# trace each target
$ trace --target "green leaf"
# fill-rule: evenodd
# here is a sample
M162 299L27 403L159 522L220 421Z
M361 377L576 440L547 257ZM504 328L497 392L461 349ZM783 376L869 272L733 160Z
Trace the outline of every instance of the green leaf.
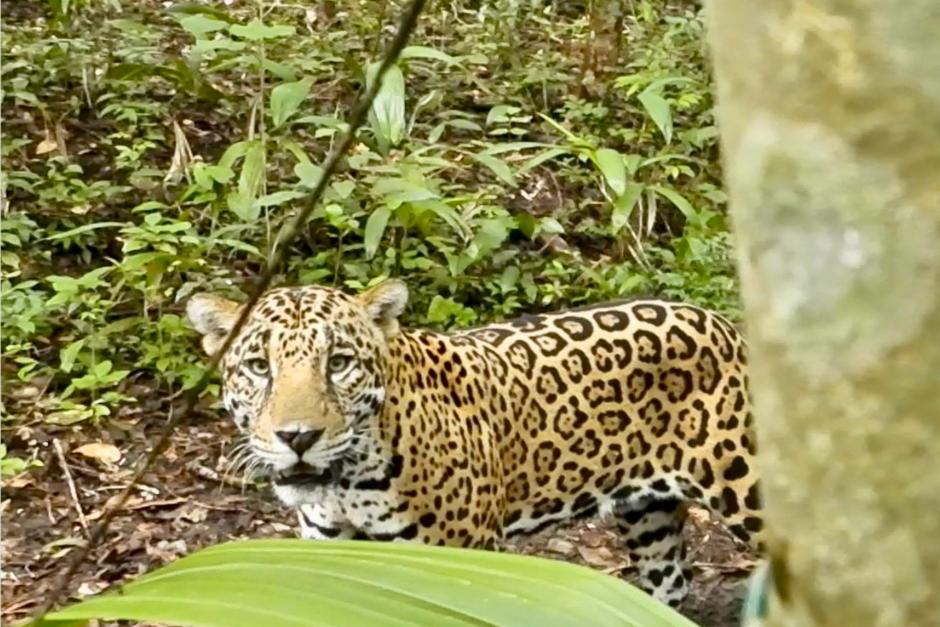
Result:
M416 202L426 200L438 199L439 195L422 184L405 179L388 177L377 179L373 186L373 193L382 198L385 203L394 209L404 203Z
M219 160L218 164L220 167L233 168L236 162L243 157L244 157L254 143L250 141L240 141L230 145L225 151Z
M110 228L127 226L122 222L98 222L83 225L63 232L56 233L47 237L40 239L36 241L53 241L63 239L67 239L80 234L85 233L104 228Z
M263 207L278 206L295 199L301 198L305 196L305 193L293 190L284 190L262 196L255 201L258 206Z
M422 201L437 199L439 196L431 190L417 185L412 188L393 193L384 198L387 205L394 209L405 203L416 203Z
M517 285L520 275L520 269L516 266L507 266L503 271L497 281L502 293L505 294L509 293Z
M485 154L472 154L472 158L488 168L504 182L512 186L517 186L517 181L508 164L503 160L493 156Z
M654 192L668 200L677 208L681 211L686 218L690 220L694 220L698 217L698 213L687 199L681 193L669 188L656 185L649 188Z
M561 234L565 233L565 229L558 220L552 217L547 216L540 219L537 225L535 232L536 235L541 234L553 235L554 234Z
M624 191L615 200L613 204L613 209L611 217L611 228L614 233L618 233L628 222L635 206L644 189L641 184L631 182L626 187Z
M180 25L188 32L198 37L207 33L213 32L227 28L228 24L223 21L214 19L201 14L189 15L180 19Z
M549 117L541 113L537 114L547 123L554 128L560 133L575 147L590 147L590 143L584 139L574 134L563 126Z
M75 361L80 350L83 348L85 340L83 339L72 343L60 351L60 365L59 370L65 373L69 373L74 365Z
M265 58L262 64L263 68L277 78L285 82L291 82L297 80L295 68L287 64L276 62L269 58Z
M453 321L461 325L470 324L476 320L477 315L474 310L454 301L453 298L446 297L436 294L432 299L428 307L426 318L427 322L434 324L447 324Z
M470 131L479 132L483 130L480 125L470 120L458 119L447 120L446 124L454 128Z
M490 126L497 123L506 123L511 121L511 116L518 114L521 111L519 107L512 105L494 105L487 114L485 125Z
M445 122L439 124L432 128L428 135L428 140L427 140L429 144L436 144L440 139L446 129L448 124Z
M520 171L524 173L529 171L543 163L563 155L571 153L571 150L564 148L550 148L543 151L526 161L520 169Z
M485 220L475 235L473 242L478 248L480 257L487 255L499 247L509 235L511 228L516 225L515 221L509 217L506 216L502 217L496 217Z
M495 155L507 152L516 152L532 148L554 148L553 144L548 144L537 142L509 142L505 143L496 144L484 150L479 154Z
M679 251L685 249L682 257L687 260L694 261L703 261L708 251L708 246L706 242L699 238L693 237L682 237L676 247Z
M237 191L229 193L226 197L226 202L229 209L244 223L252 223L257 220L260 215L260 206L255 203L252 198L247 197Z
M308 188L313 189L318 185L323 174L323 169L320 167L311 163L299 163L294 166L294 173L300 180L301 184Z
M405 47L400 53L399 58L404 59L418 58L422 59L442 61L448 64L453 64L458 63L458 59L445 53L430 47L416 45Z
M253 140L245 153L243 163L238 183L238 192L244 198L254 200L257 196L260 190L264 175L265 152L263 144L259 141Z
M347 180L340 180L342 181L337 181L331 184L331 189L341 198L345 199L350 197L356 188L355 182Z
M449 205L440 200L432 199L416 203L419 208L429 210L446 222L456 233L463 237L469 237L471 233L470 227L462 217Z
M236 24L229 27L229 31L236 36L253 41L268 40L286 37L294 34L295 30L294 26L284 25L279 25L269 26L256 19L245 25Z
M193 54L198 56L208 52L214 52L220 50L230 51L235 52L244 50L247 45L243 42L233 40L227 37L215 39L201 39L197 40L192 49Z
M317 115L307 115L295 120L295 124L299 123L316 125L327 129L338 131L345 131L348 127L345 122L334 117Z
M162 259L166 259L169 254L162 252L152 251L131 255L125 256L120 265L121 271L125 273L135 272L146 266Z
M538 223L535 217L530 214L525 212L520 212L515 217L518 229L528 238L532 239L538 234Z
M389 219L391 215L391 209L387 206L380 206L370 214L365 226L364 235L364 240L365 252L367 259L373 258L377 250L385 231Z
M193 176L197 184L204 189L212 189L215 183L226 184L234 177L234 172L229 168L223 166L200 163L195 163L193 170Z
M640 93L638 97L647 112L662 134L667 144L671 141L673 126L672 116L669 104L658 91L647 89Z
M93 619L183 624L199 627L253 627L257 625L361 625L475 627L483 625L501 627L590 625L596 627L695 627L691 621L617 578L564 562L522 555L412 544L351 541L314 542L294 539L236 541L200 550L125 585L118 590L89 598L45 616L39 625L49 626Z
M627 183L627 175L623 157L619 152L608 148L603 148L596 151L593 156L595 163L600 170L606 182L616 196L622 195L626 189Z
M274 128L278 128L296 112L309 93L312 85L312 79L304 79L300 81L279 84L272 90L270 100L270 112Z
M382 84L374 100L369 112L369 119L372 130L380 144L380 149L384 152L395 146L403 139L406 126L405 103L405 86L403 73L398 66L390 66L383 77ZM367 74L367 84L371 85L375 79L375 74L381 64L377 62L370 65Z

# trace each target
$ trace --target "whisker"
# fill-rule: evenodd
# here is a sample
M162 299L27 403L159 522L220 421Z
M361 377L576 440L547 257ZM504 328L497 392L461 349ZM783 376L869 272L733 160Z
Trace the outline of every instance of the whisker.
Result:
M236 479L240 473L241 470L244 469L253 458L249 450L249 452L242 453L239 458L228 465L225 469L224 476L229 479Z
M252 457L253 453L250 449L244 449L231 459L227 467L228 470L236 472L247 463L248 460Z
M253 458L242 475L241 482L241 490L243 495L246 491L248 482L256 477L256 471L263 466L262 462L257 458Z

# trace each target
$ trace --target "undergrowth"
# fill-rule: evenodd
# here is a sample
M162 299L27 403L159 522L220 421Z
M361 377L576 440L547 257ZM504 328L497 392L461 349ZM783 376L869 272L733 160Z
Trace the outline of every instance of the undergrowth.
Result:
M160 2L56 0L22 5L5 15L3 45L3 170L2 279L4 426L96 424L134 408L142 386L157 395L193 384L201 368L193 335L181 317L182 300L198 289L238 296L263 265L278 234L320 175L319 166L343 127L343 118L371 72L401 6L399 2L314 3L241 2L166 6ZM694 302L739 317L724 194L720 189L716 131L698 6L678 0L598 1L587 6L543 0L432 3L395 72L386 80L369 124L290 254L281 283L321 283L357 290L390 276L404 277L412 291L407 323L445 328L473 325L518 314L636 295L657 295ZM28 463L2 449L3 473L20 472Z

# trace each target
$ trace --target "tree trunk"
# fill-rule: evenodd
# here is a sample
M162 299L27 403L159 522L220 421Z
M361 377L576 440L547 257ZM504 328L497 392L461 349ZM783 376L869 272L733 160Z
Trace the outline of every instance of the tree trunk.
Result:
M718 87L719 116L752 358L752 379L774 577L766 626L940 626L940 4L935 0L713 0L707 8Z

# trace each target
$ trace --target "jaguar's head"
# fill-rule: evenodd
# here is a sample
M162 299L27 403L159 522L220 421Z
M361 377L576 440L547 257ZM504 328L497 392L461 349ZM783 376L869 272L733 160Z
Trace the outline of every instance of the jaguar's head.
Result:
M271 289L261 297L222 361L223 402L240 430L247 435L248 446L254 458L274 474L276 494L289 506L311 501L318 486L338 480L344 463L356 457L373 434L386 396L387 340L399 332L397 319L404 309L409 295L404 283L389 280L353 297L335 289L312 286ZM202 337L202 347L210 355L220 348L239 316L242 305L216 295L196 294L187 303L187 318Z

